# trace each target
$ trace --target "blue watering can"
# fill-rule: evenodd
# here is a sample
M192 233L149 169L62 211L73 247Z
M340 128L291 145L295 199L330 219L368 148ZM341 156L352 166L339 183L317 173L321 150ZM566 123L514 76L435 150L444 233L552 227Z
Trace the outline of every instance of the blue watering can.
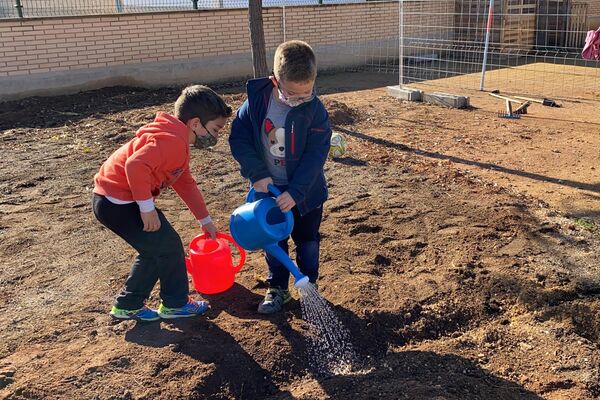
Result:
M230 220L230 231L236 243L246 250L255 250L262 249L282 263L295 278L295 287L299 288L304 287L309 283L309 278L301 273L296 265L285 252L278 246L278 242L286 238L292 233L294 222L292 211L282 213L273 196L254 201L255 191L252 187L246 198L246 204L239 206L232 214ZM277 197L282 194L274 185L268 185L269 191Z

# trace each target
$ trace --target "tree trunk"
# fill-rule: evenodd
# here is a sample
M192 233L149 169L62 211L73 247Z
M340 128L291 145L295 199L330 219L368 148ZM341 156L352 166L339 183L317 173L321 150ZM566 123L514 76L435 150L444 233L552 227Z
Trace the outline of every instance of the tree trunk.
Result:
M249 0L249 20L250 36L252 48L253 72L255 78L264 77L268 76L269 72L266 60L266 54L264 34L262 12L262 0Z

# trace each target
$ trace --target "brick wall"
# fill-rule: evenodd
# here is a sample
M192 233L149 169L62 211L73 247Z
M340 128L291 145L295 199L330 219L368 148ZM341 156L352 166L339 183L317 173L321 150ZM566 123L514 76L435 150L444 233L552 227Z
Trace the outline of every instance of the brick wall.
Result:
M207 11L85 17L72 17L0 21L0 76L32 74L118 65L247 53L250 48L247 11L243 9ZM365 40L397 35L398 12L396 3L378 3L314 7L286 7L286 37L303 39L314 45L335 43L356 40ZM273 50L283 39L283 11L279 8L264 9L265 36L267 48Z
M589 0L585 1L582 1L588 3L588 15L597 17L600 16L600 0Z
M228 54L247 50L249 41L247 27L239 22L247 20L244 10L230 10L226 12L170 13L72 18L54 18L21 21L17 20L0 22L0 75L32 74L46 72L110 66L114 65L190 58L201 56ZM275 39L272 35L267 35L267 40L272 45ZM268 22L272 16L267 12L265 16Z
M118 84L154 86L192 82L207 82L244 78L252 73L247 9L219 9L160 13L106 15L98 16L0 20L0 100L39 94L53 94ZM398 55L398 2L370 2L368 3L277 8L266 8L263 15L268 58L283 39L300 39L309 42L316 50L320 67L339 67L376 62L380 58L392 58ZM423 2L416 0L404 2L406 14L419 14L419 23L405 24L405 35L410 38L429 37L452 36L453 19L449 10L453 8L454 0L442 0L438 2Z

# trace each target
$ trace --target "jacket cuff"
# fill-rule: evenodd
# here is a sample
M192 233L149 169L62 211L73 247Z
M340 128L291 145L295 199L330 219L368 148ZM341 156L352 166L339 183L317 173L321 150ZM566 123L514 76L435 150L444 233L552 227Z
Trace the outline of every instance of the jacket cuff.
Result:
M297 205L304 201L304 197L301 192L297 189L289 187L288 187L287 191L293 199Z
M270 173L268 172L263 172L261 171L256 174L249 177L250 182L253 184L258 181L265 178L271 177Z

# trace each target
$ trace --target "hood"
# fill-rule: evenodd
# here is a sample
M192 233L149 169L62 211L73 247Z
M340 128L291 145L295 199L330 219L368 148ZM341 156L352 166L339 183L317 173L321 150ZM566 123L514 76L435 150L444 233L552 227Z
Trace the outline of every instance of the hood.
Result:
M158 112L154 121L140 128L136 133L136 137L140 138L144 135L149 135L153 137L160 137L162 136L171 138L174 136L188 144L188 127L181 121L177 118L169 114L162 112Z

